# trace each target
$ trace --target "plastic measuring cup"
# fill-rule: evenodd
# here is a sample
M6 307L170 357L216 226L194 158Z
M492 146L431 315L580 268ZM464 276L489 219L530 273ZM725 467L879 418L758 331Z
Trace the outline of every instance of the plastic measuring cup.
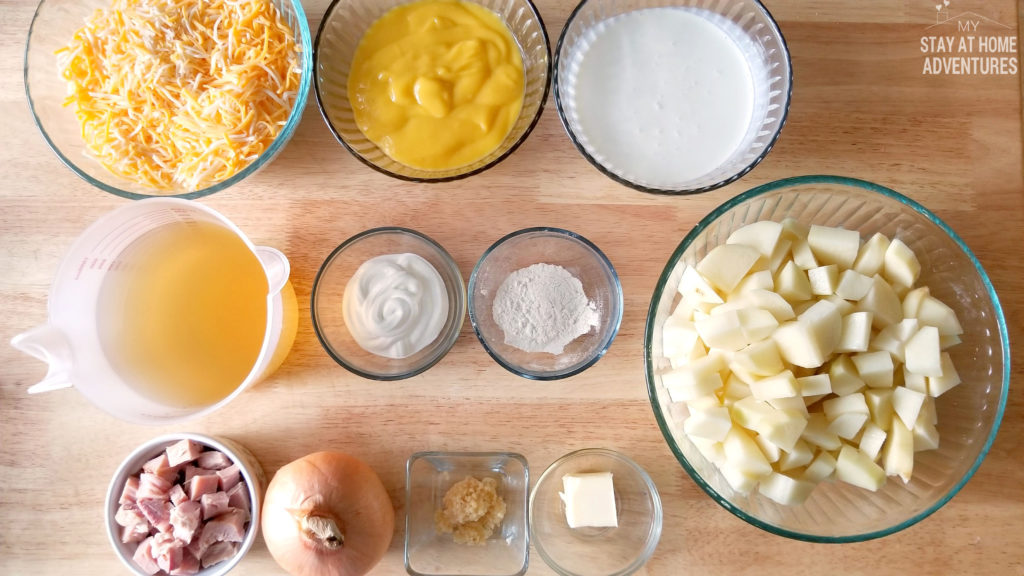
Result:
M219 213L196 202L173 198L151 198L125 205L103 216L83 232L62 261L48 298L49 322L14 337L11 342L14 347L46 362L50 369L43 380L28 389L28 393L39 393L74 386L96 406L120 419L143 424L166 424L209 413L229 402L247 387L271 374L283 361L291 347L296 333L297 315L295 295L289 282L290 266L286 256L276 249L255 245L230 221ZM115 367L101 345L99 299L104 279L131 265L122 257L126 248L142 236L167 224L207 222L229 229L246 245L259 260L266 274L269 288L267 299L267 323L258 358L245 379L226 397L211 405L185 408L165 405L140 394Z

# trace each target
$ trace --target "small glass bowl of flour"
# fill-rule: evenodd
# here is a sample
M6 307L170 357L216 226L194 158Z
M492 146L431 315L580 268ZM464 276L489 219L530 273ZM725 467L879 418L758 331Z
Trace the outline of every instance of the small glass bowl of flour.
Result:
M622 316L623 302L619 279L610 261L593 243L573 232L557 228L537 227L516 231L500 239L482 255L470 277L468 289L469 316L475 332L486 351L504 368L522 377L541 380L552 380L574 375L594 364L607 350L618 331Z

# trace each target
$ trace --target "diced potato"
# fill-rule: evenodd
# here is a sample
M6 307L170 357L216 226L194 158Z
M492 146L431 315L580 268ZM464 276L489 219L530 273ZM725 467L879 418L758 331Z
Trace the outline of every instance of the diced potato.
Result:
M829 366L829 374L832 390L832 392L841 397L860 391L866 386L865 382L860 378L852 361L849 356L841 355L832 361Z
M866 423L858 445L859 450L867 456L873 461L877 461L887 436L886 431L873 422Z
M775 464L780 459L782 452L780 448L771 442L764 436L759 434L754 436L754 440L769 463Z
M930 292L928 286L922 286L911 290L902 298L902 308L904 318L916 318L921 304L925 297L929 296Z
M800 395L799 387L791 371L786 370L774 376L763 378L750 384L750 389L754 398L765 401L775 398L782 398L795 397Z
M910 481L913 471L914 458L913 433L898 419L894 418L883 450L882 457L885 475L899 475L905 483Z
M841 317L836 306L826 301L819 301L798 316L797 321L803 324L810 326L823 356L826 357L832 354L838 344L841 337ZM815 366L803 366L810 369ZM824 360L816 365L822 364Z
M792 240L806 240L809 233L809 225L800 222L793 218L786 218L781 221L782 231L782 237Z
M829 423L824 414L820 413L811 413L807 419L807 424L800 438L812 445L817 446L825 450L834 450L839 449L842 444L840 439L835 433L828 430Z
M870 413L864 394L860 393L854 393L843 396L838 396L825 401L823 405L824 416L831 422L841 415L850 413L861 414L868 416Z
M663 337L662 342L663 355L670 358L686 353L690 353L693 349L699 338L699 336L693 323L689 320L680 316L672 315L666 319L662 332Z
M743 495L749 494L758 484L760 477L744 471L733 465L726 459L719 468L720 471L727 482L734 490Z
M736 352L733 357L732 364L737 365L745 369L750 373L759 376L768 376L781 373L785 368L774 341L769 339L754 343Z
M911 372L927 376L937 377L942 376L941 352L938 329L933 326L924 326L907 341L905 348L905 367Z
M935 397L940 396L949 390L961 383L960 377L948 353L942 352L940 358L940 363L942 375L937 377L933 376L927 377L927 392L930 396Z
M918 416L918 422L925 422L932 425L937 425L938 419L935 398L930 396L925 398Z
M819 263L826 264L835 264L845 269L851 268L856 260L860 246L860 234L854 230L848 230L840 228L811 225L807 241Z
M748 246L755 249L766 258L771 256L781 236L783 228L781 224L773 221L765 220L746 225L732 232L726 240L727 244L739 244Z
M708 303L719 304L725 302L722 298L702 276L695 268L688 266L683 271L678 289L684 300L694 308L701 303Z
M723 385L720 373L725 367L724 361L721 355L714 354L693 361L687 365L676 368L662 374L662 382L669 392L672 401L685 401L712 394Z
M910 389L924 394L928 394L928 387L927 383L928 377L910 371L904 366L902 371L903 373L903 385Z
M723 442L724 452L729 465L751 476L758 477L769 474L772 470L771 466L751 436L741 428L733 426Z
M691 415L684 421L684 430L690 437L698 437L713 441L723 442L728 432L732 427L732 421L728 408L720 406L699 410L691 410Z
M843 445L837 458L835 470L837 479L874 492L883 486L886 480L886 474L884 470L858 449L848 445Z
M670 358L670 363L672 368L678 368L687 364L693 361L707 356L707 352L701 340L698 338L688 352L683 352Z
M774 279L774 283L776 292L791 303L801 301L805 301L811 299L811 287L806 272L799 267L794 261L790 261L783 266Z
M939 447L939 434L935 424L930 424L919 419L913 430L913 444L915 452L938 449Z
M769 258L769 271L774 275L785 263L791 254L792 240L785 238L780 238Z
M757 308L766 310L772 314L779 323L795 318L795 314L791 305L780 295L774 292L766 290L754 289L738 295L731 303L735 302L739 308Z
M715 247L697 264L696 269L713 287L725 293L731 292L739 282L751 269L760 256L759 251L751 247L738 244L723 244Z
M724 449L721 442L712 441L697 437L690 437L690 439L697 448L700 453L708 460L717 465L725 462L725 458Z
M825 480L832 476L836 469L837 462L835 457L827 451L821 451L816 455L811 463L805 470L803 475L803 479L810 482L820 482Z
M917 312L917 318L922 325L933 326L938 328L940 335L959 335L963 333L963 330L954 311L948 306L936 298L930 295L923 298Z
M872 422L880 428L887 431L890 427L894 412L893 407L893 389L881 388L870 389L864 391L864 395L865 401L869 408L871 416Z
M871 335L872 321L872 313L862 311L851 313L842 317L842 332L840 340L835 351L840 353L849 352L863 352L868 350Z
M723 404L727 405L740 400L751 396L749 386L734 374L730 374L725 383L722 396Z
M728 312L695 318L694 325L703 342L710 348L719 348L724 350L733 351L739 350L748 344L738 312L734 310Z
M779 323L769 311L756 308L746 308L737 311L742 330L746 341L750 343L757 342L769 337L778 328Z
M881 277L876 275L872 279L872 285L865 296L857 302L857 310L872 312L873 316L873 328L882 329L890 325L902 321L902 303L890 284Z
M748 429L755 429L759 422L771 414L775 409L765 402L758 400L752 396L735 401L730 409L730 413L735 424Z
M834 264L821 266L807 270L807 274L811 289L812 295L824 296L833 295L838 287L838 267Z
M794 397L769 399L767 402L773 407L778 410L785 410L797 412L801 414L806 418L808 414L808 410L802 396L795 396Z
M798 440L790 451L783 451L778 462L778 471L783 472L808 465L814 459L815 453L807 443L802 440Z
M905 344L919 329L918 321L913 318L906 318L898 323L890 325L880 330L871 340L869 344L869 349L874 350L883 350L889 352L896 361L905 362Z
M834 433L842 439L852 440L860 433L868 419L870 415L859 413L845 413L839 415L829 423L828 431Z
M771 473L759 483L758 489L761 494L782 505L795 505L803 503L810 495L815 487L814 483L795 479L781 473Z
M856 307L855 304L840 297L834 294L820 298L835 305L841 316L846 316L856 311Z
M891 241L884 235L880 233L875 233L871 238L860 247L857 257L853 266L854 270L862 275L871 277L882 272L884 264L884 257Z
M893 407L894 411L899 417L907 428L913 428L917 421L925 400L928 397L924 394L905 387L898 387L894 389L893 398Z
M827 394L832 392L831 381L828 374L817 374L813 375L797 378L797 382L802 396L807 397Z
M860 377L867 386L874 388L887 388L893 386L894 363L891 355L885 351L857 353L851 357Z
M792 450L796 442L800 439L808 421L806 415L795 411L773 409L772 413L757 422L754 429L769 441L783 450Z
M892 240L884 256L883 276L891 283L909 287L914 285L921 271L921 267L917 257L911 249L904 243L897 238Z
M942 335L940 332L940 349L945 350L962 342L959 335Z
M834 292L838 296L846 300L857 301L863 298L871 288L872 282L872 277L863 275L851 269L844 270L839 279L837 288Z
M768 269L750 273L737 284L732 293L741 293L756 289L761 290L774 290L774 282L772 272Z
M805 271L820 266L810 246L805 239L793 241L791 247L792 260L796 266Z

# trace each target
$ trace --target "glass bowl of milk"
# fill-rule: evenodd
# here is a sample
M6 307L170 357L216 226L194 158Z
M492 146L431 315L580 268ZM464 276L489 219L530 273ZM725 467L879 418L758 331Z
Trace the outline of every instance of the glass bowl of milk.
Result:
M716 189L737 180L763 160L777 139L787 116L792 86L792 69L787 46L772 16L758 0L729 0L714 4L692 0L621 2L610 0L583 0L571 15L560 36L556 50L554 80L555 102L564 127L581 154L602 173L622 184L641 191L668 194L692 194Z

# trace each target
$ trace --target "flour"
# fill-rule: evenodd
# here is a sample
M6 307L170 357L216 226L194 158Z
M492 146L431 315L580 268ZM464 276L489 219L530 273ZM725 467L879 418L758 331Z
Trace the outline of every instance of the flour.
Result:
M498 289L494 299L492 312L495 322L504 332L506 344L528 352L543 352L559 355L568 344L598 324L599 315L594 303L588 300L581 282L561 266L539 263L515 271L506 278Z

